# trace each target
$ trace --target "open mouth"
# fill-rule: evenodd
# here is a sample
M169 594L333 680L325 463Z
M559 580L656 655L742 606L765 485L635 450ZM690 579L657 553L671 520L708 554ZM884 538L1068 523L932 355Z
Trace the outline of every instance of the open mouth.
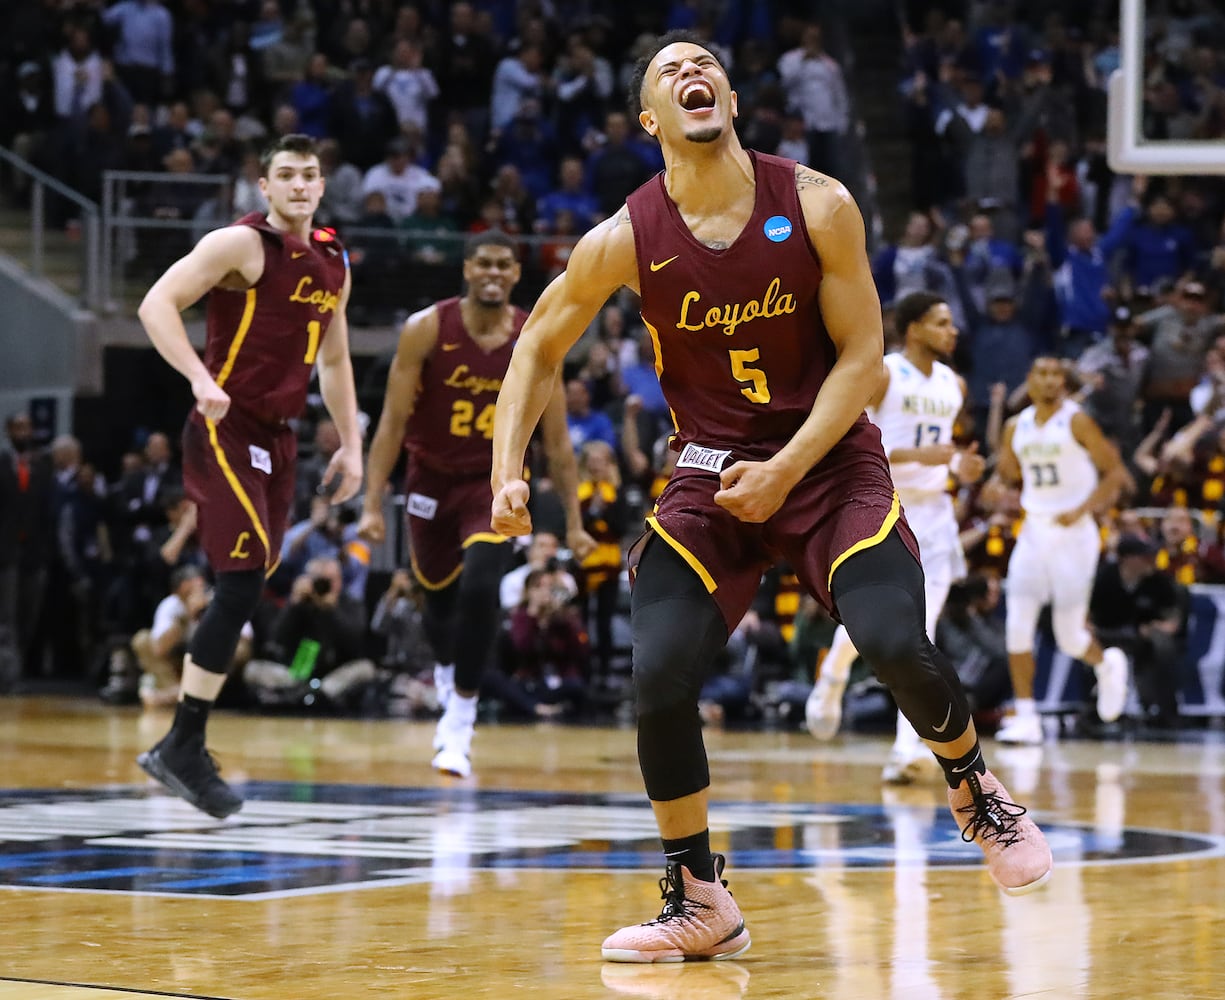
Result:
M709 84L702 80L694 80L684 86L680 94L679 101L681 108L688 112L700 112L713 109L715 105L715 95Z

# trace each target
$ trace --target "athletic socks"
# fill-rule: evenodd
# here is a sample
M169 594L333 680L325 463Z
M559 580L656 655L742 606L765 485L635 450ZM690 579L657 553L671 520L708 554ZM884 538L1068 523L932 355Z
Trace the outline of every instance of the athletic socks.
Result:
M669 864L678 863L684 866L695 877L707 882L715 882L715 863L711 853L709 829L706 829L697 834L674 840L662 839L663 850Z
M204 741L206 723L212 706L212 702L185 694L178 703L172 726L167 738L170 742L180 745L196 740Z
M962 757L954 759L936 755L937 760L943 769L946 780L950 788L956 789L964 782L970 773L981 775L986 773L987 768L977 739L970 751Z
M1031 717L1037 714L1036 701L1032 698L1016 698L1013 703L1014 713L1017 717Z

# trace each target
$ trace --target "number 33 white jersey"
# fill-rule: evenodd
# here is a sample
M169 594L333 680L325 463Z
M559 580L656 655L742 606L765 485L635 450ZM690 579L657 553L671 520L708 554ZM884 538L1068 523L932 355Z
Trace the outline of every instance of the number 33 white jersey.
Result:
M883 359L889 373L889 386L878 407L868 415L881 431L882 443L887 456L897 449L952 443L954 422L963 405L963 396L957 375L945 364L934 361L931 375L925 375L900 353L890 353ZM948 465L927 465L916 462L891 462L892 479L903 499L907 493L942 493L948 488Z
M1076 441L1071 426L1073 417L1080 409L1072 401L1064 401L1060 408L1041 426L1037 425L1035 406L1027 407L1017 418L1012 437L1012 449L1021 467L1022 477L1021 506L1027 515L1056 516L1080 506L1092 493L1098 482L1098 473L1088 452Z

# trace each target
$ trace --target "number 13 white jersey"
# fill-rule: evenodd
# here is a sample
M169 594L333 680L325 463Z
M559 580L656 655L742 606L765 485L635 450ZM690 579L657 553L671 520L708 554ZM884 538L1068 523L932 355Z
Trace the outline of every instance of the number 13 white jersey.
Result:
M1021 506L1027 514L1055 516L1078 507L1091 495L1099 480L1098 473L1088 452L1076 441L1071 426L1073 417L1080 409L1075 403L1065 400L1059 409L1040 427L1036 420L1036 408L1032 405L1021 412L1014 426L1012 448L1020 465L1022 474Z
M925 375L900 353L890 353L883 359L890 375L888 388L879 406L868 415L881 431L883 448L887 456L895 449L952 443L954 422L963 405L963 395L957 376L949 366L935 361L930 375ZM938 493L946 491L949 473L947 465L926 465L916 462L891 462L890 467L894 484L902 495L909 492Z

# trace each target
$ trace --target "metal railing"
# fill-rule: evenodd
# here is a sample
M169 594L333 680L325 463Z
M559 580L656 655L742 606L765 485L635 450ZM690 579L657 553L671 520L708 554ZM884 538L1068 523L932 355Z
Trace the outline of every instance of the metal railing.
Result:
M49 191L79 210L79 231L67 219L66 232L70 241L79 241L80 267L81 278L78 299L86 308L97 309L102 301L100 261L101 241L101 214L98 205L9 150L0 146L0 161L16 174L23 175L30 186L30 233L28 263L30 273L36 278L48 278L47 249L49 228L47 195Z
M228 175L107 170L103 174L101 269L103 300L111 311L125 311L129 278L153 279L185 252L206 232L232 221L230 206L231 179ZM204 188L200 197L193 193L184 197L185 189ZM160 198L154 192L159 190L168 197ZM202 211L212 205L212 214Z
M130 313L136 305L136 296L208 231L229 224L236 216L231 202L232 180L228 176L107 171L103 176L101 275L102 297L112 311ZM411 312L461 291L463 248L471 233L397 226L388 227L345 225L336 227L350 254L354 286L349 306L349 323L359 327L381 327L398 324ZM530 307L552 277L562 269L577 236L517 235L522 276L513 300ZM173 205L167 217L151 214L158 204ZM170 186L179 187L177 200Z

